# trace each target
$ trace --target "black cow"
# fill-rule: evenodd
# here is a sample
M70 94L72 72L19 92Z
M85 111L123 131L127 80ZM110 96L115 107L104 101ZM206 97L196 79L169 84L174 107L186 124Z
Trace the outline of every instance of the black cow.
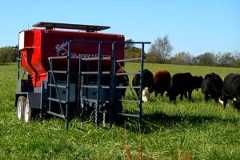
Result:
M129 85L129 79L128 75L124 74L122 75L120 75L116 76L116 85L119 86L125 87ZM126 88L121 88L116 90L118 90L118 92L120 92L121 97L124 97L125 96ZM126 73L126 72L122 66L120 66L116 71L116 73Z
M151 94L153 91L153 74L150 70L146 69L143 70L142 86L143 89L147 87L148 87L148 90ZM133 79L132 81L132 85L133 87L140 86L140 74L136 74ZM134 88L135 91L138 97L140 96L140 89L138 88Z
M156 73L154 76L154 89L155 95L156 97L158 93L160 93L162 97L164 93L164 92L168 92L170 88L171 78L171 76L169 72L165 70L161 70L157 72Z
M180 95L180 99L182 100L184 96L190 100L192 99L192 91L201 87L201 85L203 78L200 76L192 76L191 73L176 73L172 78L172 83L168 94L169 98L170 101L174 101L175 102L178 95Z
M220 76L214 73L209 73L211 74L207 74L204 79L202 83L201 90L202 88L202 93L204 94L205 100L206 101L208 101L210 97L211 98L215 100L215 102L219 102L218 101L221 96L221 93L223 85L223 81Z
M222 96L221 98L223 102L224 108L225 108L227 103L229 99L234 101L234 105L239 111L240 107L240 74L233 73L229 73L225 78L223 83Z

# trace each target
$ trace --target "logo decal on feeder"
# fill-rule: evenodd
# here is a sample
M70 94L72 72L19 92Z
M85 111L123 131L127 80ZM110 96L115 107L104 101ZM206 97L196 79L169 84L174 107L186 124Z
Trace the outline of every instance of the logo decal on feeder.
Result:
M67 54L68 49L67 51L67 49L68 43L67 41L60 44L57 44L55 48L56 48L57 57L58 56L66 56ZM72 52L71 55L72 58L78 58L80 56L82 58L98 57L96 56L99 54L93 53L94 54L84 53L79 54Z
M57 44L55 48L56 48L57 56L62 56L67 55L67 48L68 42L67 41L60 44Z

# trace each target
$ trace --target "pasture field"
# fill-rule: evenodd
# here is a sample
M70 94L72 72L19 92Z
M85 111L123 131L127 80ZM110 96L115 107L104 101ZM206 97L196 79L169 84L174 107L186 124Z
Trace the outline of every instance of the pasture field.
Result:
M26 124L17 120L15 114L15 109L14 104L16 83L16 64L0 65L0 159L80 159L131 159L163 159L184 159L188 160L193 159L221 159L225 160L230 159L240 159L240 114L230 105L225 109L212 101L205 103L200 91L194 91L193 95L194 103L187 100L181 101L178 100L176 105L170 103L166 97L151 97L151 102L147 102L143 106L146 118L144 122L143 134L139 134L136 123L132 120L127 121L121 126L114 125L111 129L102 127L96 128L93 122L85 122L81 125L78 119L71 120L68 132L64 129L64 124L63 120L55 118L34 121ZM233 68L194 66L168 65L151 64L145 64L145 68L155 71L159 69L168 69L172 74L178 72L190 72L195 75L204 75L211 72L219 73L222 77L231 72L240 72L240 68ZM130 70L136 69L137 64L132 63L125 66ZM127 109L130 110L134 106L127 104ZM129 91L126 96L131 97Z

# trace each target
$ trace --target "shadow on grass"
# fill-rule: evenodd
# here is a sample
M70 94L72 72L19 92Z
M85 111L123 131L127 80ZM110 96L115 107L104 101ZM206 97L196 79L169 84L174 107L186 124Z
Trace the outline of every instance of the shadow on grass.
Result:
M169 115L165 113L161 112L155 112L157 113L146 114L144 115L141 127L139 127L139 119L135 118L126 118L126 117L123 119L121 118L120 122L116 123L115 125L126 129L130 131L130 132L147 134L155 132L159 132L168 128L191 128L195 126L206 125L204 124L208 125L211 123L219 123L224 125L226 123L230 123L237 124L240 122L240 118L222 118L217 116L205 115L195 115L181 114ZM94 124L93 117L92 120L86 119L80 121L84 122L89 122ZM43 119L49 121L47 120L53 119L53 116L47 116ZM73 119L70 119L70 124L71 126L71 121L78 117L73 117ZM40 120L42 119L37 119ZM109 129L112 127L108 128Z
M216 116L212 116L208 115L209 116L199 115L167 115L166 113L158 112L160 113L146 114L144 115L144 119L141 128L141 132L145 134L146 134L158 131L165 128L180 127L190 127L202 125L217 122L215 123L220 123L222 124L227 123L231 123L235 124L240 122L240 118L221 118ZM127 119L122 126L129 130L133 132L138 132L140 131L139 126L138 119Z

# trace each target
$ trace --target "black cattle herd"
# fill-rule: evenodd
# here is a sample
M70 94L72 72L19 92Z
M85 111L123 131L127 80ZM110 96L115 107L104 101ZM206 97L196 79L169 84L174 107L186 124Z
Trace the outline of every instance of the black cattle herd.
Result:
M158 94L165 95L168 97L170 101L175 103L178 95L182 101L184 97L192 101L192 94L193 90L201 89L203 95L206 102L212 98L216 103L222 103L225 108L227 103L230 99L236 108L240 110L240 74L235 73L231 73L226 76L223 81L218 74L214 73L210 73L204 76L206 77L198 76L194 76L190 73L177 73L172 76L168 71L164 70L159 71L155 73L155 76L150 70L146 69L143 72L143 78L142 85L143 87L142 98L144 102L148 101L150 93L154 92L156 97ZM139 89L133 86L139 86L140 80L140 75L138 74L133 77L132 84L138 97L140 94Z

